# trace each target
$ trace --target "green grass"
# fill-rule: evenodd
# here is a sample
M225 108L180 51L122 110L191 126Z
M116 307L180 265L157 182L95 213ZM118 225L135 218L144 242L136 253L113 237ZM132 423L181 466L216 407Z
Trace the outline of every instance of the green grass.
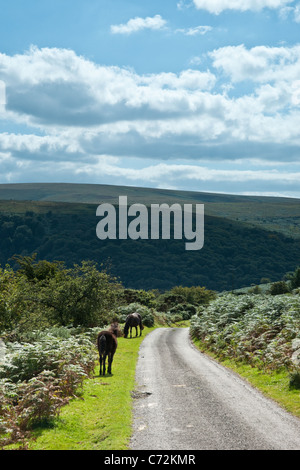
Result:
M198 349L211 357L224 366L232 370L238 374L259 390L266 396L277 402L280 406L292 414L300 418L300 390L294 389L290 389L289 384L289 373L286 371L275 371L267 372L242 362L235 361L231 359L221 359L215 354L203 347L200 341L193 339L193 342Z
M144 328L143 336L130 339L118 338L118 347L112 367L112 374L104 377L99 377L99 366L97 362L94 377L85 381L81 396L72 400L69 404L62 409L60 415L51 428L39 428L35 430L36 440L30 443L30 450L127 450L132 430L132 401L131 392L135 387L135 370L140 345L145 336L155 328Z

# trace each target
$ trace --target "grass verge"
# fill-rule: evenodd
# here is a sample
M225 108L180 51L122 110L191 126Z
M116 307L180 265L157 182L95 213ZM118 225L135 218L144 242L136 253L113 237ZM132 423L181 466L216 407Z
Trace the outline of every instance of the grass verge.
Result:
M118 338L118 347L112 367L112 374L100 378L98 364L96 365L94 377L85 381L80 398L76 398L63 408L59 416L51 428L37 428L34 433L35 440L30 443L30 450L127 450L132 430L132 401L131 392L135 387L135 372L140 344L146 335L154 329L145 327L142 337L134 337L130 339Z
M267 372L242 362L235 361L232 359L221 359L215 354L205 348L200 340L193 339L193 342L198 349L214 359L222 365L232 370L248 381L252 385L259 390L266 396L277 402L282 407L292 414L300 418L300 391L296 389L290 389L289 384L289 375L287 371L275 371Z

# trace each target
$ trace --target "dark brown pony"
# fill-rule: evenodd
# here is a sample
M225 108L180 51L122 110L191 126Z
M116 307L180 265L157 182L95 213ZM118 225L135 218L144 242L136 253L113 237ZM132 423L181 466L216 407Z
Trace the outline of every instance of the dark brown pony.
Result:
M136 331L136 338L138 335L138 326L140 329L140 336L142 335L142 331L144 328L142 321L141 315L139 313L135 312L136 313L130 314L127 316L124 328L124 337L127 338L129 330L130 330L130 337L132 337L132 328L135 327Z
M97 341L97 345L99 354L99 358L100 368L99 375L105 375L106 371L106 358L108 358L108 374L111 374L111 369L114 356L118 345L117 341L118 325L116 324L112 324L109 330L102 331L98 334Z

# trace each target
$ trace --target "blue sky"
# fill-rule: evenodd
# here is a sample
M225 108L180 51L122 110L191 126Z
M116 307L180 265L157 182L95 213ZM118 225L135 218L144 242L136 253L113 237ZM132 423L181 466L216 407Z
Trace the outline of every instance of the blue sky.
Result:
M59 182L96 183L244 194L280 195L300 198L300 1L278 0L132 0L14 0L0 1L0 183L37 182Z

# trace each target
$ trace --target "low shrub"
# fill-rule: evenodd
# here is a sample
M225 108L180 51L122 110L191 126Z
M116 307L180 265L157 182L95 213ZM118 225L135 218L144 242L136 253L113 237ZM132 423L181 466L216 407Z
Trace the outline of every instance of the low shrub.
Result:
M32 427L43 422L49 422L58 416L60 408L68 402L70 398L78 394L84 379L91 375L94 371L96 356L95 344L89 338L89 333L72 336L62 339L54 336L47 332L41 340L30 343L6 343L7 353L4 363L0 367L0 446L3 447L14 443L26 448L26 440ZM34 338L41 337L37 333Z
M189 320L192 316L196 314L197 310L197 309L194 305L187 303L183 303L178 305L171 308L168 312L169 315L180 315L182 318L182 320Z
M206 347L222 357L229 357L245 361L257 367L272 370L278 370L282 368L293 369L295 366L292 359L293 351L292 343L295 338L300 337L300 295L251 295L235 296L231 294L226 294L219 297L207 307L199 307L197 314L191 318L191 335L201 340Z

